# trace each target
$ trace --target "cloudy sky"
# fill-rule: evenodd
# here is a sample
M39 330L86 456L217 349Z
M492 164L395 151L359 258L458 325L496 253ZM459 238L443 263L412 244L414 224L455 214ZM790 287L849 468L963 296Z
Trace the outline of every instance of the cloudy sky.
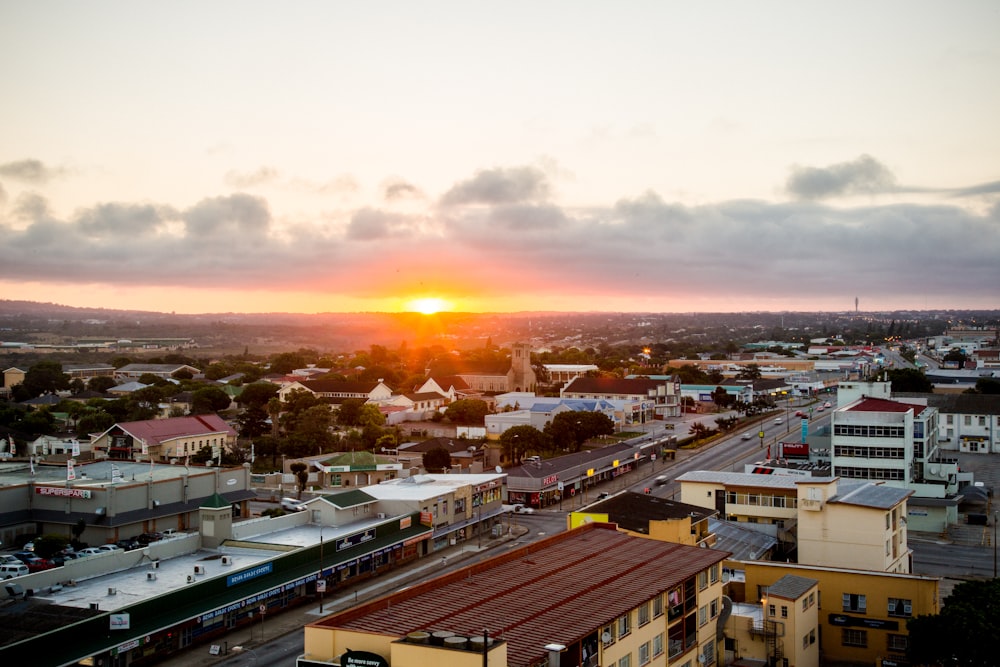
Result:
M415 299L440 299L460 311L642 311L851 310L857 296L862 310L1000 307L1000 7L995 0L845 2L518 1L76 2L0 2L0 61L4 62L0 111L0 298L178 312L301 312L413 310Z

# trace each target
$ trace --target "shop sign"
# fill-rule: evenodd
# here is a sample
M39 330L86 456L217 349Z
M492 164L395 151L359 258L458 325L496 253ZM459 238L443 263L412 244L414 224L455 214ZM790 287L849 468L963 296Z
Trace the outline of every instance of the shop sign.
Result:
M389 663L385 658L377 654L365 651L348 651L341 656L340 664L344 667L388 667Z

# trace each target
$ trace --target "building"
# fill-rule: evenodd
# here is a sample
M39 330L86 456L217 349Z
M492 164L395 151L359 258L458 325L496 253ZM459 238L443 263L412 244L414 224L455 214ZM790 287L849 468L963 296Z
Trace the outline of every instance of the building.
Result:
M760 628L774 634L772 645L780 640L784 650L805 650L817 643L824 664L879 665L883 667L908 665L905 654L908 643L907 620L916 616L940 613L940 582L939 578L907 574L879 572L850 567L824 567L778 562L727 561L729 576L727 594L734 602L734 613L726 625L727 657L734 651L742 657L752 647L758 654L761 647L729 642L742 615L737 612L741 605L763 607L762 619L775 623L769 628ZM807 591L803 608L803 596L793 597L783 586L772 594L772 589L788 575L816 581L818 588L813 598ZM808 627L792 616L799 610L806 611L811 607L815 607L819 627L816 637L804 631ZM782 605L787 605L788 617L796 622L790 626L782 616Z
M814 565L842 566L848 564L852 567L888 572L909 572L911 555L907 542L908 501L913 491L880 483L832 478L705 471L693 471L676 477L681 486L681 501L718 512L721 517L775 538L783 545L779 556Z
M560 399L537 397L532 396L523 399L523 409L485 415L485 424L487 438L496 439L510 428L523 425L531 426L541 431L558 414L565 412L600 412L611 420L617 432L624 426L622 419L625 412L622 408L623 402L619 401L617 405L610 401L599 399ZM514 401L519 405L522 401Z
M593 364L544 364L543 367L548 377L548 385L564 384L570 382L576 378L584 376L590 373L595 373L599 371L599 367Z
M210 449L212 459L218 459L224 450L230 450L235 446L237 433L225 420L214 414L189 416L118 423L102 433L91 437L91 449L98 458L139 461L180 462L200 453L206 447Z
M478 438L460 438L439 437L417 442L401 443L396 451L397 459L411 469L423 467L423 455L435 449L444 449L449 453L452 471L468 473L479 473L484 471L486 465L487 451L484 441Z
M981 454L1000 453L1000 395L980 394L951 394L901 393L892 395L898 400L909 402L920 402L936 409L939 415L938 422L937 441L941 451L956 451Z
M715 535L710 530L710 520L717 513L703 508L648 494L626 492L617 494L569 514L567 518L567 527L571 529L590 522L611 523L627 534L692 546L716 547Z
M70 380L79 379L85 383L94 378L99 377L114 377L116 370L114 366L103 364L62 364L63 373L69 376Z
M625 535L608 524L590 523L332 616L305 627L305 652L298 665L351 664L344 654L355 653L369 664L397 667L438 666L532 667L543 664L559 667L583 665L720 664L717 633L723 608L721 565L728 553Z
M646 378L625 379L598 377L578 377L559 391L562 398L619 400L632 403L626 419L627 423L644 423L651 420L681 416L681 388L679 379L671 375L670 379L657 380Z
M125 382L133 380L137 380L144 375L152 375L164 379L171 379L176 378L178 373L189 373L192 375L196 375L200 373L199 369L185 364L151 364L133 363L122 367L116 370L114 374L115 379L121 382Z
M306 391L335 405L339 405L349 399L361 400L366 402L381 403L389 401L392 397L392 390L380 380L376 381L352 381L329 379L318 379L316 380L303 380L284 384L279 391L278 396L282 401L286 401L289 394L295 391Z
M510 392L534 392L537 387L536 373L531 365L531 345L524 343L512 343L511 348L511 355L509 365L497 366L484 366L466 367L459 370L456 375L464 381L470 390L489 395ZM446 386L440 388L447 390Z
M819 591L817 579L786 574L769 586L758 604L739 602L732 603L732 612L727 618L723 628L725 639L725 665L739 660L741 664L758 663L766 665L788 665L792 667L817 667L820 663L820 646Z

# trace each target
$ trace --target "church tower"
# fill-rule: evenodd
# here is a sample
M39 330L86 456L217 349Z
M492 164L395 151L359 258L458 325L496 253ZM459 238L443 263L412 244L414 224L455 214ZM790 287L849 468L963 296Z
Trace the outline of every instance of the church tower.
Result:
M535 392L537 381L536 375L532 367L530 358L531 348L530 344L524 343L514 343L511 347L511 368L508 372L508 391L523 392Z

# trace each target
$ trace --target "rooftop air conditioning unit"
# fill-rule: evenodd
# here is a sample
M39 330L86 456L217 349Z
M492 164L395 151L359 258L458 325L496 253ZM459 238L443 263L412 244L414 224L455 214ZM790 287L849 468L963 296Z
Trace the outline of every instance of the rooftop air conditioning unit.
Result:
M204 566L196 565L194 567L194 573L197 574L204 574L205 572Z
M109 587L107 590L107 594L110 596L116 595L117 591L117 589L113 587Z
M152 581L156 580L157 576L156 573L152 572L147 572L147 579L148 581Z
M230 565L232 562L232 558L228 556L223 556L221 560L223 565Z
M160 563L157 559L156 561L152 561L152 565L153 569L157 569L160 567Z
M383 519L387 518L387 514L385 513L378 513L377 516L378 519Z
M187 574L187 583L193 583L195 580L194 576L189 574L188 576Z

